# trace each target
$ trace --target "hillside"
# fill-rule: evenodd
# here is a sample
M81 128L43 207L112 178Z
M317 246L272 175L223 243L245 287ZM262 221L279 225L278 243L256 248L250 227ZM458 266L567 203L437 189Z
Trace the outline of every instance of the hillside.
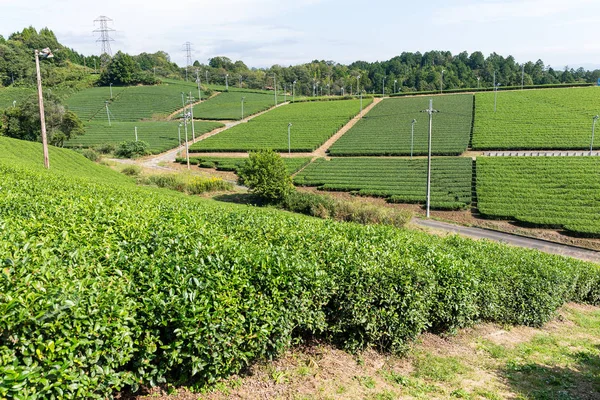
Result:
M253 361L277 356L299 338L315 335L352 351L369 346L385 351L403 352L422 331L446 332L481 321L542 326L565 301L600 303L600 267L592 264L496 244L452 237L445 238L382 226L366 226L315 219L272 210L218 203L162 190L137 187L115 174L67 150L51 149L51 171L41 168L41 145L2 139L0 150L0 173L3 178L0 191L0 256L4 266L0 273L0 331L10 333L0 340L0 396L58 396L68 398L105 397L125 387L193 379L199 386L213 384L217 379L239 371Z

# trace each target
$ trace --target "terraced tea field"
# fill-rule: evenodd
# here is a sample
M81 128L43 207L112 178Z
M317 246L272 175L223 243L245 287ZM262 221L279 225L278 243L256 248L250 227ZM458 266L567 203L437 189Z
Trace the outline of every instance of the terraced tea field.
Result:
M358 100L345 100L343 101L296 103L279 107L255 118L195 144L191 150L202 152L211 152L226 151L230 152L269 149L277 151L288 151L288 123L292 123L291 132L291 149L295 152L312 152L334 134L359 112L360 105ZM371 101L364 101L365 107Z
M482 215L504 219L515 219L522 222L551 227L563 227L570 231L600 236L600 164L596 158L588 157L479 157L476 162L478 209Z
M325 190L356 192L360 195L386 197L390 202L407 203L425 203L426 197L427 160L422 158L417 159L381 158L368 157L364 158L334 158L330 160L319 159L309 165L295 177L294 184L309 186L316 186ZM457 209L464 208L471 203L472 189L472 160L468 158L453 158L445 157L432 159L431 198L431 207L441 209Z
M65 103L69 109L77 114L81 120L88 121L95 117L100 120L107 119L105 108L105 102L110 100L110 87L97 87L83 90L75 93L68 97ZM122 92L128 88L124 87L115 87L112 88L113 96L113 100L119 97ZM114 108L112 103L109 104L110 109Z
M551 89L517 91L498 91L497 96L497 111L494 113L494 93L476 93L475 98L475 116L472 146L474 150L553 149L587 149L591 144L592 116L600 114L600 87L583 88Z
M104 144L118 144L123 141L128 141L135 140L135 128L137 125L138 131L138 140L149 142L150 151L154 153L159 153L179 146L178 127L179 122L175 121L167 122L140 122L112 122L111 126L104 122L99 122L93 121L86 124L85 129L85 134L69 141L64 145L67 147L92 147ZM195 121L195 132L197 136L223 126L222 124L215 122L207 122ZM191 127L188 125L188 139L192 141ZM181 133L183 142L185 139L183 127Z
M231 171L236 172L238 168L242 166L247 159L248 158L230 157L204 157L190 157L190 163L198 166L201 168L214 168L223 171ZM311 161L311 157L282 157L288 173L293 174ZM181 163L185 163L187 162L185 158L176 159Z
M422 155L427 154L428 146L428 115L419 111L429 108L429 98L424 97L386 99L378 104L332 146L329 150L330 154L336 156L379 155L411 155L411 123L413 119L417 120L414 129L414 142L413 155ZM449 95L435 97L433 107L441 112L434 114L432 138L432 153L438 155L458 155L465 151L469 143L472 121L473 95Z
M244 96L244 117L252 115L274 106L274 95L238 92L227 92L221 93L194 107L194 117L202 119L223 120L239 120L242 118L241 111L241 100Z

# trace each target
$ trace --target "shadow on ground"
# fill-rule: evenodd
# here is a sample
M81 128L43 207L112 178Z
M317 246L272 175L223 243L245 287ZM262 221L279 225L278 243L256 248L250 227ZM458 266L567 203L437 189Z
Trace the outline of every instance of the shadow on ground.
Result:
M523 399L542 400L569 400L573 399L584 400L600 400L600 345L595 345L596 351L580 351L569 355L569 367L554 367L536 363L527 362L521 363L509 361L501 374L505 377L512 391L521 395Z

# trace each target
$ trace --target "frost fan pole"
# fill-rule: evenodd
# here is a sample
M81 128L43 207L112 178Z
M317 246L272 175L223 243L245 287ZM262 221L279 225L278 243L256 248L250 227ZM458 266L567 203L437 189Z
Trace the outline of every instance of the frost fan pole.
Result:
M426 207L426 217L430 219L430 200L431 178L431 163L432 141L432 118L433 114L440 111L433 109L433 100L430 98L429 108L420 112L425 112L429 114L429 122L428 145L428 157L427 180Z

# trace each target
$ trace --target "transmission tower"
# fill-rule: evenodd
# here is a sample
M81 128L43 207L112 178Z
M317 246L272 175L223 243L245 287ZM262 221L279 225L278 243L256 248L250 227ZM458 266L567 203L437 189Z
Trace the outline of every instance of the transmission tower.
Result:
M102 67L106 66L112 55L111 47L109 42L114 41L110 36L108 32L116 31L108 26L109 21L112 23L112 19L105 16L101 16L94 20L94 25L99 24L99 28L92 31L100 33L100 37L95 41L101 43L102 50L101 51L101 63Z
M183 46L184 46L184 50L186 54L186 82L188 79L188 69L192 64L192 44L189 42L185 42Z

